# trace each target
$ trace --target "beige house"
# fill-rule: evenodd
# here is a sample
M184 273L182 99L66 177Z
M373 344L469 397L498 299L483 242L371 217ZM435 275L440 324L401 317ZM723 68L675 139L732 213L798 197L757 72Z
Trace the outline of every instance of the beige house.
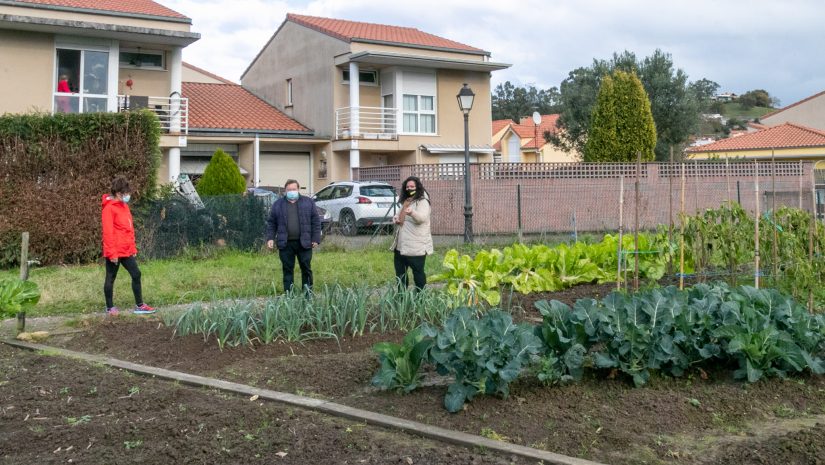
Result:
M522 117L518 123L508 120L499 120L493 121L493 144L497 161L508 163L527 163L548 162L552 163L575 162L582 160L576 152L567 153L545 140L545 133L553 134L559 129L556 125L559 115L554 113L549 115L541 115L541 121L537 126L531 117Z
M196 180L202 174L212 155L219 148L235 159L249 186L283 186L287 179L296 179L307 193L317 190L313 183L311 167L313 147L329 143L329 140L314 137L314 131L280 111L239 85L187 63L183 63L182 93L189 103L189 131L186 147L181 148L181 172Z
M70 2L57 2L48 0L0 1L0 113L47 112L113 112L121 109L148 107L158 113L163 131L161 142L163 156L160 180L175 178L180 173L180 150L187 145L188 119L188 101L182 97L182 49L200 38L199 34L190 32L192 19L150 0L132 0L120 2L104 2L92 0L74 0Z
M410 28L289 14L241 77L243 87L270 103L289 116L314 129L316 137L327 139L326 143L312 147L313 180L317 186L330 181L352 179L352 168L388 165L445 163L464 161L464 118L455 99L464 82L475 92L475 100L469 116L469 134L473 161L492 162L490 73L510 66L490 61L490 52Z
M760 123L767 126L776 126L788 122L797 124L821 130L825 130L825 91L823 91L780 109L764 115L760 119Z

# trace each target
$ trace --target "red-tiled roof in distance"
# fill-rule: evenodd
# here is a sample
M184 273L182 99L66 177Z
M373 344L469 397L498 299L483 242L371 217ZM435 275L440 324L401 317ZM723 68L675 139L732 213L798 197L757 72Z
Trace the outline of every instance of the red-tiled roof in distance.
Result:
M492 135L496 134L503 129L507 126L507 125L515 123L511 120L509 119L505 119L501 120L493 120L492 123Z
M535 139L536 131L536 127L531 117L522 117L519 124L513 124L513 129L519 136L522 140L529 139L527 143L523 144L521 148L537 148ZM542 147L547 143L544 139L545 132L555 133L558 130L557 125L559 114L551 114L549 115L541 115L541 122L538 126L537 130L539 143L538 148Z
M186 67L195 71L222 82L226 84L237 84L227 79L210 72L198 67L186 62L182 62L182 66Z
M212 84L206 83L184 82L182 86L182 96L189 99L189 124L190 130L204 129L215 129L277 131L294 131L312 133L312 130L306 127L265 102L237 84Z
M287 14L287 20L318 31L347 42L363 40L383 42L422 47L447 49L486 54L483 50L412 28L343 20L292 14Z
M175 18L188 20L189 18L156 2L149 0L18 0L17 3L26 3L30 4L73 9L104 11L133 14Z
M710 144L688 148L687 151L692 153L701 152L719 152L781 148L820 147L825 145L825 132L815 129L791 123L787 123L733 138L723 139Z

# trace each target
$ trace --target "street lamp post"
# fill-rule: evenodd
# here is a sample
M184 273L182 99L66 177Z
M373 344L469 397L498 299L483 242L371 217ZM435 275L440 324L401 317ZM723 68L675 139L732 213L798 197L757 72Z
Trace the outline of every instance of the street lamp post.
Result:
M468 119L475 95L467 83L464 83L457 96L459 107L463 114L464 120L464 144L465 160L464 179L465 195L464 214L465 218L464 239L465 243L473 243L472 216L471 189L471 180L469 150L469 132Z

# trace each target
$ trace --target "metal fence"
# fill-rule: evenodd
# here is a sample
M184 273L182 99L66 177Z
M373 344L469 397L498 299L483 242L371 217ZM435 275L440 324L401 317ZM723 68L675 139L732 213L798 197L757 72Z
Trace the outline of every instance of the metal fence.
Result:
M769 211L781 206L790 206L812 211L816 203L815 172L813 162L691 162L680 163L498 163L470 165L473 231L477 236L496 235L598 232L633 229L638 221L639 229L649 229L677 222L681 211L689 216L734 200L751 213ZM418 176L429 193L433 209L432 230L435 235L462 235L464 228L464 164L435 164L424 165L389 166L354 169L355 179L384 181L398 188L407 176Z

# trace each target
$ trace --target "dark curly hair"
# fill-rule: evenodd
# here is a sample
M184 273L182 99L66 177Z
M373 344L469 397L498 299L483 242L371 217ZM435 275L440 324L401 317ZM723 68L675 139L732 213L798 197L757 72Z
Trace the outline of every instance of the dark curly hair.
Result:
M113 196L120 194L130 193L131 189L129 181L125 177L119 176L112 180L111 189L110 191Z

